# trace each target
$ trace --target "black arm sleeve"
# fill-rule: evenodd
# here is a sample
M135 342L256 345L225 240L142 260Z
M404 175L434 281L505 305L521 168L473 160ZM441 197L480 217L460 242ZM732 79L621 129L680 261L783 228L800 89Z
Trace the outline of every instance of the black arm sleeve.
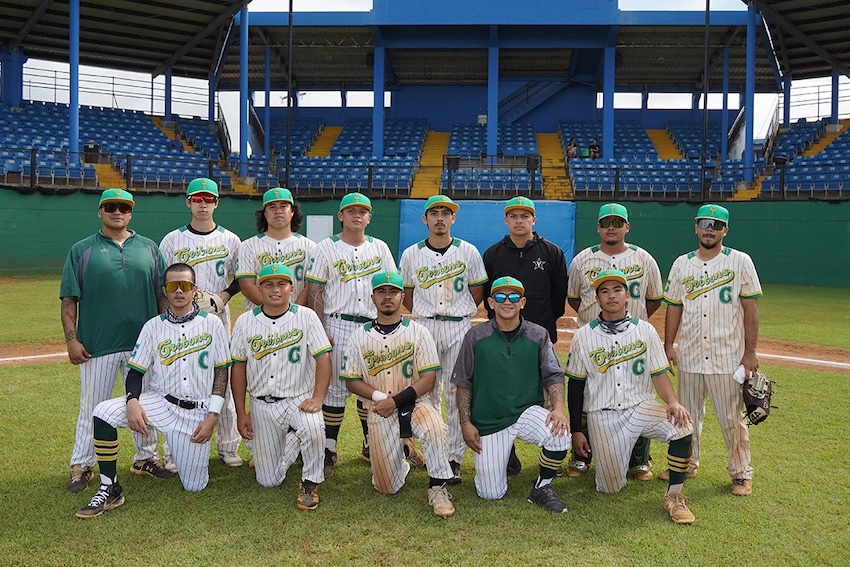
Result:
M568 382L568 388L567 395L570 427L571 431L578 432L582 430L582 411L584 399L584 381L574 379L570 378Z
M231 299L232 298L241 291L240 287L239 282L235 277L229 286L225 291L230 294Z
M141 393L142 387L143 373L133 368L131 368L128 373L125 385L126 395L127 393L126 400L128 401L132 399L138 399Z

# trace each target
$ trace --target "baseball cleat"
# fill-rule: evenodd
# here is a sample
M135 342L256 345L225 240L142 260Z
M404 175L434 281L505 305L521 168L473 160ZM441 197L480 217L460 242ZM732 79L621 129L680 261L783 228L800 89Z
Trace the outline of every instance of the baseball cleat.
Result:
M452 478L447 481L447 484L452 485L460 484L462 482L461 471L461 464L453 460L450 460L449 463L453 476Z
M567 477L577 478L582 476L590 469L587 463L583 461L575 459L571 459L568 463L567 472Z
M368 445L365 440L362 443L362 448L359 456L361 460L367 463L370 463L370 449Z
M134 474L141 476L149 476L162 479L167 479L172 477L174 473L164 467L158 460L151 458L143 460L135 461L130 470Z
M317 491L317 484L307 480L302 480L299 484L299 488L298 495L296 499L296 505L299 510L313 510L317 508L319 504L319 499Z
M454 514L455 509L451 501L451 496L444 485L429 488L428 493L428 501L432 508L435 515L442 518L446 518Z
M561 500L550 484L537 488L532 488L528 496L528 501L541 507L552 513L565 513L569 510L567 504Z
M87 506L76 512L75 517L82 519L88 519L97 517L101 515L106 511L111 510L120 506L125 502L122 492L122 488L117 481L110 485L101 485L100 488L94 495Z
M71 467L69 483L67 485L67 490L74 493L81 492L87 488L93 476L92 468L77 464Z
M522 469L522 465L516 454L515 446L512 446L506 470L507 476L512 477L520 474Z
M242 459L234 452L220 451L219 456L224 463L229 467L239 467L243 465Z
M637 466L630 467L627 472L627 477L631 477L639 481L649 481L653 478L653 474L651 469L651 465L635 465Z
M173 457L169 454L165 454L163 460L163 464L164 468L174 473L178 472L176 464L173 459Z
M412 439L404 439L404 454L409 463L413 466L420 469L425 469L426 465L424 455Z
M664 496L663 503L664 509L667 511L673 521L678 524L692 524L695 520L694 516L687 506L685 496L681 493L668 493Z
M746 496L751 494L752 490L752 479L735 478L732 482L731 489L731 494L738 496Z
M333 475L335 465L337 461L337 453L326 448L325 450L324 463L324 475L326 479Z

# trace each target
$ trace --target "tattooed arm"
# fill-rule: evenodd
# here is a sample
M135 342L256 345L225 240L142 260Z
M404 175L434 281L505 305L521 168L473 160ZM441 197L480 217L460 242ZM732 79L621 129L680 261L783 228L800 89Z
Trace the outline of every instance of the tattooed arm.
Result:
M219 413L209 412L207 416L198 426L195 430L190 440L193 443L202 444L207 442L211 439L212 433L218 421ZM212 391L212 395L224 398L227 391L229 371L228 367L214 368L214 377Z
M76 335L78 306L78 298L74 297L63 297L61 300L61 320L69 358L72 364L78 365L89 360L90 356L84 345L79 342Z
M307 281L306 292L307 290L307 306L314 311L315 311L321 321L324 322L324 298L323 294L324 290L324 286L320 284L311 281ZM331 345L334 346L334 342L333 339L326 329L326 334Z
M481 453L481 442L478 430L471 422L471 406L472 390L458 386L456 390L456 399L459 415L459 419L464 440L469 447L476 453Z
M564 408L565 391L563 382L548 385L547 390L551 403L552 401L553 408L547 416L546 423L553 435L560 436L569 432L569 427Z

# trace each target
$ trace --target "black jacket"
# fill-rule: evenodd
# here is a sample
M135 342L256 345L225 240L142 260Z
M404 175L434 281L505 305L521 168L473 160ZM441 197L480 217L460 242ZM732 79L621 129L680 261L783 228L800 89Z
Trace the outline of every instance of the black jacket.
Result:
M513 243L508 235L487 249L483 256L483 260L488 276L488 281L485 288L485 297L489 296L491 283L500 277L509 276L519 279L524 284L527 303L522 312L522 317L540 325L548 330L553 344L558 340L556 320L564 314L567 294L567 269L564 254L559 247L541 237L534 231L532 240L528 241L523 248L519 248ZM495 315L485 300L488 316L491 320Z

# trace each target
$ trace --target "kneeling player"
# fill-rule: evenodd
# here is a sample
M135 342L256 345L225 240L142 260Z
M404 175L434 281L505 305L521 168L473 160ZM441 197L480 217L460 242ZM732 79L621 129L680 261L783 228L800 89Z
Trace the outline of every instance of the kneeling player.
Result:
M206 487L209 479L210 440L228 387L229 345L225 329L220 319L201 311L193 299L197 290L194 270L186 264L175 264L166 269L164 291L168 304L165 313L149 320L143 327L128 363L130 367L126 384L127 396L104 401L94 408L94 442L102 486L87 505L75 514L80 519L94 518L125 503L122 489L117 480L116 464L118 452L117 427L127 427L136 432L146 435L148 425L163 433L170 447L184 490L199 491ZM147 373L150 389L142 394L142 378Z
M349 391L363 398L366 408L370 442L370 458L373 485L380 493L393 494L400 490L410 469L399 439L415 436L423 445L429 484L428 498L435 514L441 517L449 517L455 512L445 485L454 477L449 463L446 427L429 394L435 384L437 371L440 367L435 345L429 331L421 325L402 316L403 282L401 275L395 272L381 272L372 277L372 299L378 310L377 319L354 331L349 339L340 375Z
M665 509L676 523L689 524L694 522L694 516L686 505L682 490L691 455L692 427L690 414L677 400L667 373L669 366L660 338L652 325L629 314L626 307L629 294L625 275L617 269L609 269L599 273L592 283L601 312L599 317L578 330L573 339L565 375L569 376L568 401L573 430L573 446L579 456L586 456L592 445L596 462L596 487L599 492L616 493L625 485L631 447L640 436L668 442L669 486L663 501ZM579 421L583 409L587 416L589 440L581 433ZM653 384L658 394L667 405L656 402Z
M264 487L280 486L297 453L285 451L287 433L291 430L299 441L303 460L303 472L296 503L299 510L316 509L319 503L317 488L325 479L323 468L325 429L321 409L331 376L330 345L321 322L315 312L308 308L292 303L293 275L288 267L280 263L263 266L256 278L263 304L243 314L236 320L232 340L232 384L239 432L247 440L252 440L257 482ZM246 409L246 390L251 396L250 414Z

